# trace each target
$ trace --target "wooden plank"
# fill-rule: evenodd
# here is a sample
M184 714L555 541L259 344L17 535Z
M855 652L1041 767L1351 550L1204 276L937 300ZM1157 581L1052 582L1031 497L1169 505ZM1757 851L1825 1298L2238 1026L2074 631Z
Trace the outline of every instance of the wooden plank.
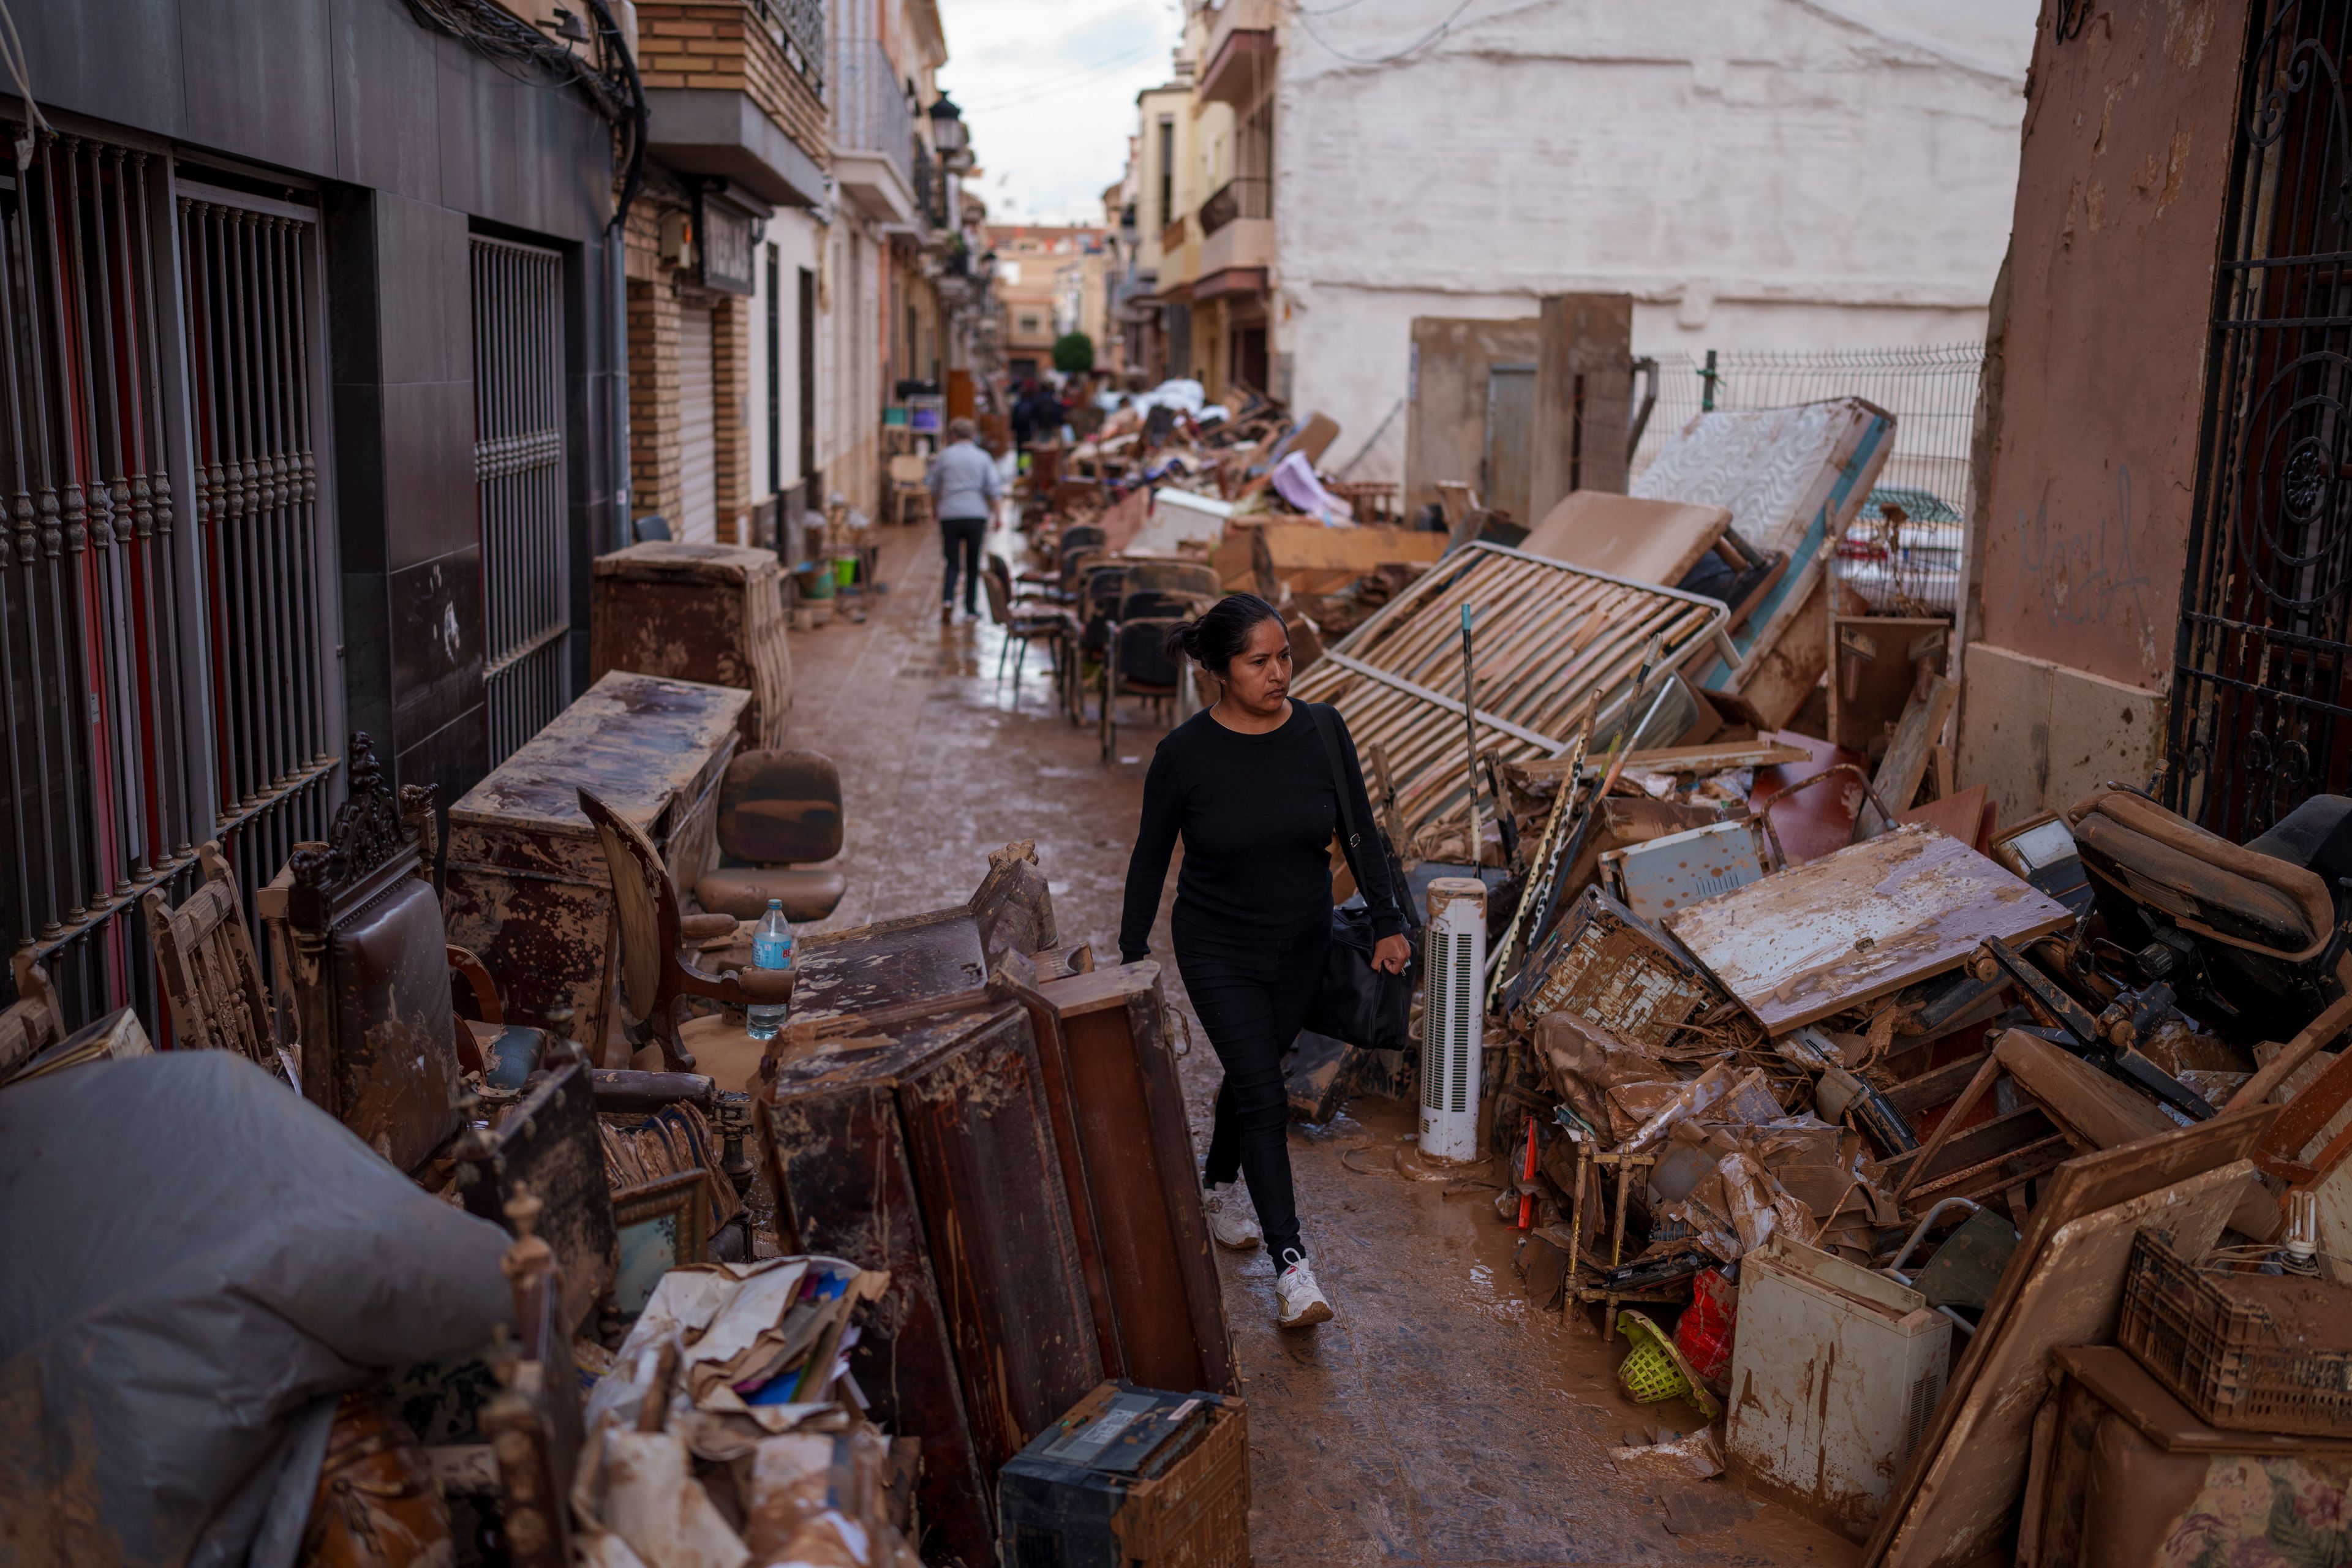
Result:
M2243 1158L2078 1217L2053 1230L2022 1269L2014 1257L2002 1280L2020 1279L2011 1307L1996 1328L1980 1327L1963 1356L1977 1368L1967 1388L1948 1394L1937 1423L1939 1440L1915 1467L1923 1482L1899 1514L1890 1510L1880 1528L1887 1542L1865 1561L1895 1568L1956 1568L1997 1547L2023 1490L2031 1428L2053 1350L2112 1340L2132 1238L2146 1226L2163 1229L2191 1257L2209 1249L2255 1172Z
M2226 1108L2232 1110L2261 1104L2312 1055L2332 1043L2352 1022L2352 992L2326 1007L2232 1095Z
M1939 676L1930 677L1925 692L1916 694L1906 708L1873 781L1873 791L1890 811L1899 814L1908 809L1924 778L1932 749L1940 737L1957 695L1957 685ZM1856 836L1877 833L1885 827L1866 801L1857 815ZM1972 831L1965 837L1972 843Z
M2020 944L2070 924L2071 911L1966 846L1927 826L1907 826L1707 900L1666 918L1667 927L1730 993L1776 1035L1955 967L1989 936Z
M1916 1121L1922 1112L1953 1101L1985 1059L1987 1052L1979 1052L1918 1074L1884 1090L1885 1100L1908 1121Z
M1676 586L1721 538L1731 521L1730 511L1719 506L1644 499L1595 490L1576 490L1564 497L1518 545L1525 552L1624 578L1667 586Z
M1807 761L1811 753L1802 749L1761 739L1746 742L1654 748L1633 751L1625 760L1624 772L1633 773L1700 775L1736 769L1779 765ZM1516 765L1530 780L1556 780L1564 775L1570 763L1564 759L1543 759ZM1598 778L1607 766L1589 754L1580 768L1582 777Z
M2077 1157L2060 1165L2048 1178L2009 1267L1953 1373L1930 1430L1900 1476L1863 1557L1861 1568L1876 1568L1899 1560L1908 1566L1920 1562L1920 1543L1935 1541L1917 1528L1948 1471L1954 1432L1989 1355L2020 1310L2024 1284L2055 1234L2074 1220L2168 1187L2244 1159L2270 1127L2276 1108L2264 1108L2242 1113L2231 1113L2157 1140Z
M1995 1047L1995 1056L2017 1084L2054 1119L2091 1146L2103 1149L2170 1132L2178 1126L2156 1104L2095 1068L2035 1036L2011 1029Z
M1959 841L1979 848L1986 811L1987 786L1980 784L1897 814L1895 820L1898 825L1917 822L1935 827Z
M1253 531L1261 560L1276 574L1339 572L1357 576L1391 563L1424 564L1435 563L1444 553L1445 535L1437 532L1385 526L1328 527L1314 522L1265 522Z

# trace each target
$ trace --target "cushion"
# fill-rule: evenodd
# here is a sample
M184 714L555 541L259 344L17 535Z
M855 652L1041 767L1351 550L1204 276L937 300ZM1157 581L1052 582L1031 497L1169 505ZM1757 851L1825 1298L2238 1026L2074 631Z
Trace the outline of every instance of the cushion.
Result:
M845 893L845 881L838 872L816 868L797 869L780 867L722 868L705 876L695 885L696 897L705 910L751 920L763 914L771 899L782 899L787 919L796 921L822 919L832 912Z
M2170 915L2185 926L2237 944L2264 949L2293 958L2309 957L2326 940L2334 922L2334 901L2320 876L2299 865L2232 843L2142 797L2126 791L2108 791L2076 805L2065 814L2087 864L2135 899Z
M730 764L720 786L717 835L726 859L760 865L824 861L839 853L843 841L841 782L836 765L822 753L800 751L756 751L739 755Z

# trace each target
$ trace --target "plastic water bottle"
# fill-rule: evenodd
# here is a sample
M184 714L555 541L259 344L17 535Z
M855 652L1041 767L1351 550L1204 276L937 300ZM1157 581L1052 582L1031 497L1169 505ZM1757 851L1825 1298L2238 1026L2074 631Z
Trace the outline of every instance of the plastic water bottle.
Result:
M793 929L783 911L781 900L771 900L767 911L754 931L752 965L755 969L789 972L793 968L794 939ZM788 1004L751 1005L747 1009L747 1031L753 1039L767 1040L776 1037L787 1016Z

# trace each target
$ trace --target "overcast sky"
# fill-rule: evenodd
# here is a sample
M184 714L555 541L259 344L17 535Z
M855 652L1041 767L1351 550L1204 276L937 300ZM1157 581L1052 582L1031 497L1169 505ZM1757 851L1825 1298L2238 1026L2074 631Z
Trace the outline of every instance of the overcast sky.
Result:
M940 0L950 56L938 79L963 110L983 177L977 182L994 222L1100 222L1100 193L1121 175L1139 90L1168 79L1170 55L1181 35L1179 0Z

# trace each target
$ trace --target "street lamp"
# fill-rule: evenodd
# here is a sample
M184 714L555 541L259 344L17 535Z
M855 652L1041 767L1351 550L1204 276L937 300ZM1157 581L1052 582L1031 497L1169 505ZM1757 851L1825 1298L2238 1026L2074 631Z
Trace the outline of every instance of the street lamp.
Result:
M968 132L959 109L943 91L935 100L927 111L931 123L934 146L944 158L965 150Z

